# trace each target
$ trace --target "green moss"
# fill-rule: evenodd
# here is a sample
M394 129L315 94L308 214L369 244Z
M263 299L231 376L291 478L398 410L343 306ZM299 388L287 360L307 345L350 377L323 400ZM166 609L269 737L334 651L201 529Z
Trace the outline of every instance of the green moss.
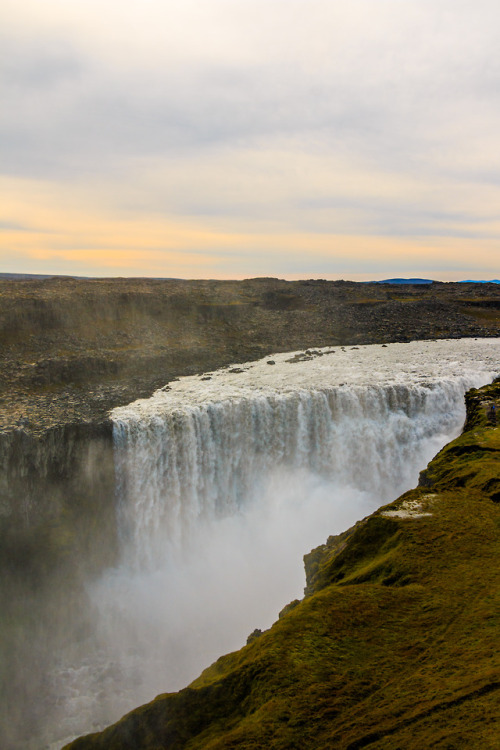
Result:
M315 571L308 581L308 593L312 593L332 583L341 581L350 582L369 580L377 570L382 573L391 556L390 552L392 548L398 544L398 524L391 519L376 515L371 517L352 531L341 551L334 547L316 561Z
M495 403L497 412L500 408L500 383L496 382L479 390L473 390L467 394L468 414L464 432L459 438L445 447L428 466L424 474L423 481L426 486L437 488L456 488L467 487L469 491L479 491L490 498L500 491L500 473L498 468L500 457L500 441L498 428L490 424L487 415L488 404Z

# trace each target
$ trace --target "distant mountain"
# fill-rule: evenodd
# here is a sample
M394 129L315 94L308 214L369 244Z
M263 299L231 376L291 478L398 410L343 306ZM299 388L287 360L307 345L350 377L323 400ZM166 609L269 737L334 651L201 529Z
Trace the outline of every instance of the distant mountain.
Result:
M71 275L55 274L4 273L0 273L0 280L10 280L14 281L31 280L64 279L77 279L89 281L96 280L102 281L109 277L91 277ZM157 281L169 280L170 281L179 281L184 280L177 277L125 277L129 280L142 278L146 280Z
M491 279L493 280L465 280L460 283L493 283L500 284L500 280L496 279Z
M57 278L81 278L86 279L89 277L70 276L55 274L46 274L4 273L0 273L0 279L3 280L39 280Z
M417 278L407 278L409 279L401 278L391 278L393 279L380 280L382 281L369 282L367 283L388 284L428 284L437 283L432 280Z

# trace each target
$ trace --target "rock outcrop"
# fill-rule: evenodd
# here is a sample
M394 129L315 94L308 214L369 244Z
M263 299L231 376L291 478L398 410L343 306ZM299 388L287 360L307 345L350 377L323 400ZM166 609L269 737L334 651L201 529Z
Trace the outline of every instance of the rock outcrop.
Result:
M306 556L307 586L305 599L285 609L271 629L250 639L242 650L222 657L187 688L177 693L161 695L102 732L81 738L68 745L66 750L146 750L292 748L318 750L372 748L497 748L500 725L500 657L498 649L498 618L500 610L500 506L499 497L500 429L488 419L486 407L493 402L500 407L500 382L479 390L468 393L468 422L462 435L443 449L428 466L423 484Z

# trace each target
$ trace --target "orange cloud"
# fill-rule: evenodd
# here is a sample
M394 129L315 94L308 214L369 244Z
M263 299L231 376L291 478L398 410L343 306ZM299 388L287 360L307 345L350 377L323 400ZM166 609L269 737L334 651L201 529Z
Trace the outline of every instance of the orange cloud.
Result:
M326 277L371 278L388 274L374 272L378 262L398 273L400 268L413 268L415 274L422 275L422 269L428 268L432 277L451 278L446 269L461 268L453 278L469 276L477 269L495 269L498 257L498 240L489 238L410 237L406 238L327 233L285 232L276 227L270 232L266 224L256 225L253 231L224 231L227 226L237 227L234 221L219 217L204 226L199 219L182 220L156 214L126 217L121 213L99 210L89 201L88 191L66 190L51 183L5 178L0 184L7 198L2 208L1 220L5 229L2 236L0 254L10 258L18 252L24 267L11 270L31 272L70 273L85 275L128 275L235 278L252 275L277 275L290 278L317 275ZM441 275L435 269L438 258Z

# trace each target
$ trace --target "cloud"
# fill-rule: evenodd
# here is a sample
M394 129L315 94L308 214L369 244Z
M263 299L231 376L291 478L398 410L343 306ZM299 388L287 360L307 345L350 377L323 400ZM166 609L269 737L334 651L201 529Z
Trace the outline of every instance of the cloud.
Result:
M334 148L362 150L390 163L413 155L434 139L474 102L489 98L498 81L487 62L494 51L492 34L484 26L480 52L475 35L464 25L472 20L459 9L424 12L415 2L354 2L350 12L345 4L317 2L230 3L217 0L203 4L148 3L140 14L137 3L107 3L105 17L97 17L95 3L44 3L42 20L39 4L22 0L34 14L31 23L42 33L35 43L29 33L14 41L18 54L9 53L18 107L12 107L12 128L17 134L30 112L37 117L23 131L27 148L34 152L44 147L56 166L66 171L69 152L82 156L72 161L75 169L86 159L106 168L113 159L148 154L168 155L184 149L198 151L217 144L301 134L309 138L319 133ZM62 15L49 30L47 17ZM34 97L32 83L38 77L39 85ZM18 85L24 74L25 87Z
M156 213L117 211L102 206L99 195L92 196L83 189L78 193L50 183L12 179L1 182L0 186L7 197L4 207L4 252L0 252L3 271L109 276L123 275L168 276L188 278L247 277L257 274L285 277L372 278L388 276L394 268L408 274L460 279L463 275L494 276L498 255L498 241L487 238L474 239L472 254L470 240L443 236L395 237L348 233L341 234L298 231L287 232L285 223L262 222L250 230L235 219L232 227L226 217L203 221L198 217L189 221ZM30 221L19 222L28 216Z
M349 4L332 0L238 0L115 2L44 0L6 0L2 9L2 47L7 62L3 75L1 138L3 173L11 177L84 203L88 217L96 207L111 225L127 214L131 220L180 225L215 236L245 235L250 243L263 236L374 236L424 242L430 237L487 241L499 239L496 217L499 198L500 65L497 53L498 3L439 0L353 0ZM20 212L15 220L23 224L30 215ZM30 195L24 204L31 214L33 208Z

